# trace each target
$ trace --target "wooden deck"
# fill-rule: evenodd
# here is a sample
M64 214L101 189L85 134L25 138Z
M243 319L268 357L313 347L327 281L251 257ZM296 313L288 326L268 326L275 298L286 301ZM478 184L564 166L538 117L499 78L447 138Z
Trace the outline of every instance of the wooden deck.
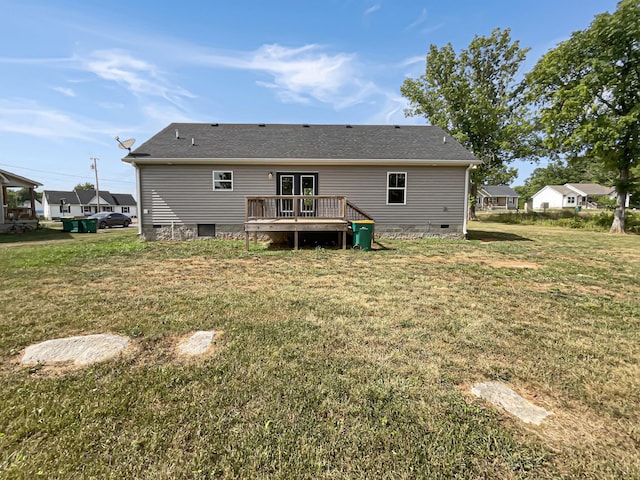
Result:
M250 233L254 233L254 243L257 243L257 232L294 232L294 249L299 249L299 232L336 232L344 250L346 249L347 235L352 220L363 219L371 219L366 214L349 203L345 196L265 196L255 197L245 198L245 243L248 251L250 243Z

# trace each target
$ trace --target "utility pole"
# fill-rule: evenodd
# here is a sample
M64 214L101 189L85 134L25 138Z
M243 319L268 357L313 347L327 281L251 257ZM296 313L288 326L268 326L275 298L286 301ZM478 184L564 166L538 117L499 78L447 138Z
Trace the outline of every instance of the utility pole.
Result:
M96 191L97 209L96 213L100 213L100 196L99 192L98 175L97 163L96 163L99 158L94 157L90 157L90 159L93 163L91 167L95 172L96 187Z

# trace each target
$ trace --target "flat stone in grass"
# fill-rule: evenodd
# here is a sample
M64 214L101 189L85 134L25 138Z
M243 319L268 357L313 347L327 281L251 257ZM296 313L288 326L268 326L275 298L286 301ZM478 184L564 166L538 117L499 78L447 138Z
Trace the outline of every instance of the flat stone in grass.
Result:
M532 404L504 385L497 382L489 382L485 383L478 383L471 388L471 392L477 396L488 400L494 404L500 406L510 413L514 415L524 422L539 425L551 412Z
M76 365L85 365L107 359L116 355L127 347L129 339L125 337L103 334L90 335L56 339L47 341L27 347L20 363L25 364L44 364L72 362Z
M205 353L210 347L215 336L216 332L212 331L198 331L190 337L179 344L178 351L181 355L193 356Z

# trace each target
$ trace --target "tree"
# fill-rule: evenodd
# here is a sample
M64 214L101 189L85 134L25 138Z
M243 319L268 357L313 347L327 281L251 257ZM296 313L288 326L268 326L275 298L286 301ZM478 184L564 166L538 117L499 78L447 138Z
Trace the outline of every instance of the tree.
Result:
M80 184L80 183L75 186L74 189L75 190L93 190L96 188L95 187L92 183L88 182L87 182Z
M614 13L598 14L587 29L573 33L569 40L562 43L542 57L526 78L532 99L538 106L538 120L544 132L546 146L555 152L587 157L601 164L604 168L617 174L615 185L618 195L618 200L611 229L611 233L625 233L625 197L633 188L640 151L640 21L640 0L621 0Z
M535 144L527 107L520 99L521 87L514 79L529 50L520 48L518 40L512 43L509 30L494 29L490 37L474 37L468 48L457 55L450 43L440 49L432 44L427 55L425 73L417 79L407 78L401 88L401 94L409 100L411 106L404 112L408 116L424 115L431 124L440 126L484 162L471 172L472 197L475 198L478 186L483 183L506 184L514 180L518 170L507 166L513 159L532 157L531 146ZM475 218L475 209L472 202L470 216Z

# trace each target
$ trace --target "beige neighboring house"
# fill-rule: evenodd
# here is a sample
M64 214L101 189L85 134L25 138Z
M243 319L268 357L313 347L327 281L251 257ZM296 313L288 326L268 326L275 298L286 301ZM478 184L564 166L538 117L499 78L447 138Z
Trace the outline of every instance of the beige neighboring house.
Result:
M534 210L569 208L581 207L582 208L599 208L597 200L604 197L616 199L617 195L614 187L608 187L593 183L568 183L563 185L547 185L532 196L532 206ZM629 199L627 196L626 204L628 207Z
M34 189L43 185L36 181L0 169L0 207L0 232L6 232L15 225L37 225L36 202ZM10 208L7 204L7 188L27 188L30 193L30 203L28 207L22 207Z

